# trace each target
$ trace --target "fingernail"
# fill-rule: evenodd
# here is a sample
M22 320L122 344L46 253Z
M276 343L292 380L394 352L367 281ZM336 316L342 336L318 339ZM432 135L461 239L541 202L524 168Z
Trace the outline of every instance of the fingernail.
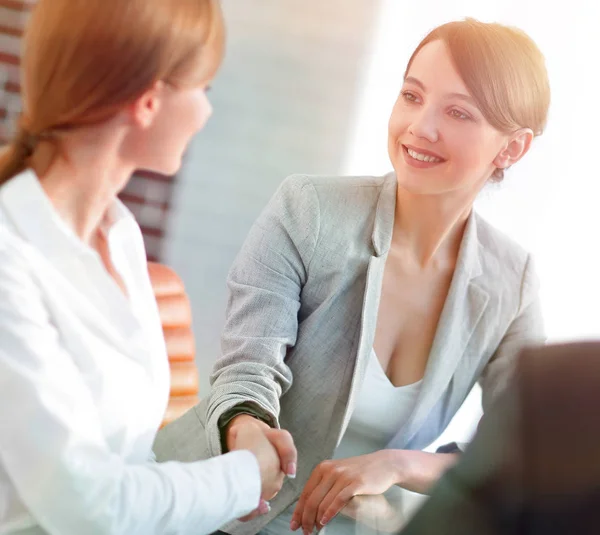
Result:
M298 521L292 520L290 524L290 528L292 531L296 531L299 527Z
M328 518L325 516L323 516L320 522L323 526L327 524L329 522L329 518Z
M296 463L292 462L290 462L287 467L287 476L292 479L294 479L296 476Z
M266 501L262 500L261 501L259 505L259 513L262 515L269 513L271 509L270 503Z

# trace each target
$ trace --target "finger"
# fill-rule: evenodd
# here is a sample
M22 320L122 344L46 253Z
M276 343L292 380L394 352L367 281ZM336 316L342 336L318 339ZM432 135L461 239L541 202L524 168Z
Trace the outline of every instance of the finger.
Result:
M284 482L284 474L281 472L279 476L276 480L273 486L270 486L263 494L263 498L268 501L273 499L278 494L282 487Z
M302 525L302 517L306 501L313 491L319 484L322 476L322 474L319 465L312 473L301 494L296 505L290 524L290 530L295 531Z
M302 515L302 525L304 533L312 533L318 520L317 515L319 507L325 497L336 483L335 477L324 477L310 495L306 501Z
M265 434L277 451L281 462L281 469L284 474L291 478L295 478L297 469L297 451L291 434L287 430L270 429L265 430Z
M240 522L247 522L257 517L261 514L258 509L255 509L254 511L247 515L239 519Z
M249 514L239 519L239 521L243 522L247 522L257 517L268 513L271 509L270 504L266 501L261 499L260 503L258 508L253 511Z
M354 496L355 493L352 485L347 485L342 484L334 486L322 502L322 509L319 511L317 519L321 525L325 525L341 512L343 508L347 505Z

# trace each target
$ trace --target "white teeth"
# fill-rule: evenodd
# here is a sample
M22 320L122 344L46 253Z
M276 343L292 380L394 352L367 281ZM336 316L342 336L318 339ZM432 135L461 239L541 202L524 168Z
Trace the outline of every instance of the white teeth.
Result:
M407 151L412 158L422 161L427 162L439 163L443 160L440 159L432 156L426 155L419 153L407 148Z

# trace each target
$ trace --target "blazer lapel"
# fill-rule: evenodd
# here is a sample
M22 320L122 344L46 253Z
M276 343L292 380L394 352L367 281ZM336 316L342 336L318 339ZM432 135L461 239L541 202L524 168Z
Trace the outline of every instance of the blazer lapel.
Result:
M396 182L395 175L391 173L385 177L376 210L372 238L372 246L374 254L370 258L367 271L367 277L361 316L361 331L358 350L350 387L350 391L341 429L337 437L336 444L343 435L348 424L356 401L357 394L360 390L365 375L367 362L373 346L377 322L377 314L386 259L391 242L394 220L396 200Z
M446 390L488 303L489 294L477 284L476 279L481 273L481 267L475 215L473 212L469 218L462 242L456 267L447 298L442 311L432 346L421 389L416 406L411 417L389 444L388 448L401 448L420 428L435 405Z

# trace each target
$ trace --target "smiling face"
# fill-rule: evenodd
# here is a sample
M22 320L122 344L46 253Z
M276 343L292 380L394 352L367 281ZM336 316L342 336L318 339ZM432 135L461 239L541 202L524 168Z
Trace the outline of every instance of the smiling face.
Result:
M497 130L486 121L456 69L446 45L439 39L425 45L414 58L392 112L389 123L388 152L400 186L413 193L431 195L442 194L463 190L476 194L497 169L514 163L514 158L507 159L507 150L514 157L514 147L510 136Z

